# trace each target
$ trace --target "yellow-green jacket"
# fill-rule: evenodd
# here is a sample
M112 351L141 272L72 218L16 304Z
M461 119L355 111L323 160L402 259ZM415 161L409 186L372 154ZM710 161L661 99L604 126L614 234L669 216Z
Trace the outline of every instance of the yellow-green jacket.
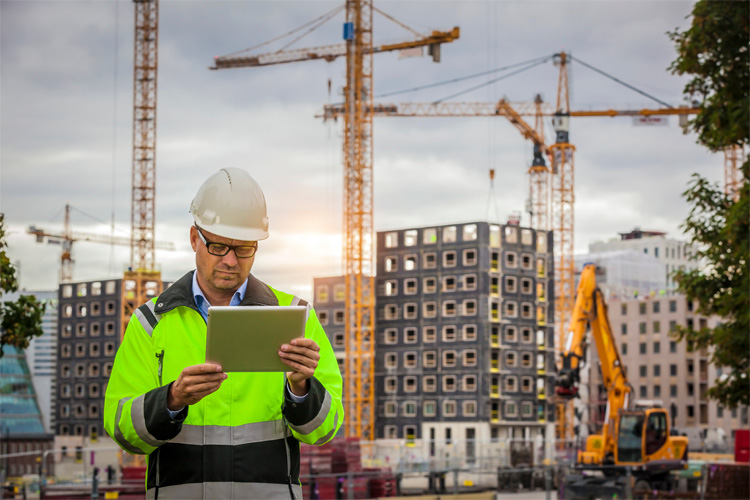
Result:
M230 373L219 390L184 410L173 420L167 409L167 396L170 384L175 381L184 367L205 362L206 323L194 304L191 271L156 298L143 305L133 314L116 357L105 396L104 429L129 453L147 455L147 498L171 499L214 498L302 498L299 476L299 442L322 445L333 437L343 421L341 374L332 349L312 307L300 299L272 288L250 275L246 293L241 305L307 305L309 311L304 335L319 344L321 357L305 401L297 404L288 396L284 373Z

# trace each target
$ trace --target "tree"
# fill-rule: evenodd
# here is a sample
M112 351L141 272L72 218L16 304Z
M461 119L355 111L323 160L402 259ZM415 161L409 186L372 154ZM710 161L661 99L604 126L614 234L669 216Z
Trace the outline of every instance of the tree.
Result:
M726 195L718 186L695 174L683 195L692 208L682 227L697 250L695 257L704 265L699 270L675 272L678 289L688 300L697 302L697 312L707 316L717 315L721 318L717 327L697 329L677 328L676 338L687 342L689 351L708 349L712 363L725 371L708 392L709 397L730 408L750 404L750 271L750 167L747 161L742 165L743 181L737 198ZM749 100L750 68L748 45L750 38L750 3L700 0L693 7L691 27L683 32L676 31L668 34L676 45L678 56L670 67L673 73L693 76L683 91L689 99L699 98L701 111L689 126L698 134L698 142L713 151L720 151L729 147L746 148L750 142L750 104Z
M30 340L43 334L41 326L42 319L45 309L45 304L41 303L32 295L22 295L15 301L6 301L0 302L0 359L3 355L5 346L10 345L22 350L28 347ZM5 241L4 214L0 213L0 296L9 292L14 292L18 290L18 283L15 269L5 251L7 245Z

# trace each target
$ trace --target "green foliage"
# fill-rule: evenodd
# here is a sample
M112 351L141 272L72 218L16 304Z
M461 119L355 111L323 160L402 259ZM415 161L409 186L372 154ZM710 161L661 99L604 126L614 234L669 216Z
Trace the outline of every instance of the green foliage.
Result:
M678 289L687 299L698 303L697 312L704 315L720 317L720 323L714 328L687 329L680 327L674 336L687 342L689 350L708 350L714 365L723 369L724 373L708 391L708 395L729 408L750 404L750 271L750 166L747 161L742 165L743 179L737 199L726 195L719 187L695 174L683 195L693 208L682 227L698 250L696 257L702 264L701 270L675 273ZM698 142L713 151L720 151L730 147L746 148L750 141L750 51L750 1L714 1L700 0L694 5L692 26L684 32L676 31L668 34L676 45L678 56L670 67L673 73L692 75L683 92L690 99L699 99L701 110L690 126L698 135Z
M713 1L701 0L696 3L692 12L693 19L691 27L683 32L675 31L667 34L675 43L678 56L669 68L673 73L693 76L684 89L685 97L701 103L701 111L691 122L691 127L699 136L699 142L713 151L720 151L730 146L747 144L748 132L750 125L750 104L748 100L750 85L750 52L748 47L750 38L750 1Z
M33 295L21 295L17 301L8 301L0 302L0 359L4 353L4 346L10 345L20 349L25 349L32 338L44 334L41 325L42 319L45 309L45 304L40 303ZM4 215L0 213L0 296L5 293L18 291L18 283L15 269L5 251L7 244L5 240Z
M733 408L739 404L750 405L750 273L747 266L750 261L750 183L743 184L738 201L734 201L717 187L695 174L684 196L693 207L683 226L693 243L698 249L696 257L705 264L704 269L675 273L679 291L691 301L697 300L697 312L703 315L721 317L720 324L711 329L690 330L686 328L678 328L675 338L687 341L691 350L708 349L711 361L715 366L731 368L732 373L719 379L715 385L709 389L708 394L725 406Z

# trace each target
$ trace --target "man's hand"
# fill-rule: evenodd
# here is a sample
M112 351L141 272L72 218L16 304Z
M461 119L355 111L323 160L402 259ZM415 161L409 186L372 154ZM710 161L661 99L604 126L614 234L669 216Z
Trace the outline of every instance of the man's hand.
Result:
M288 344L282 345L279 352L282 362L293 368L294 371L287 373L287 378L292 392L298 396L303 396L307 394L308 390L308 379L313 376L316 368L320 359L320 348L313 339L302 338L298 338L293 340Z
M208 395L218 390L224 380L228 377L227 374L222 372L221 365L207 363L184 368L176 381L171 386L169 392L167 405L169 410L174 411L178 410L186 406L195 404Z

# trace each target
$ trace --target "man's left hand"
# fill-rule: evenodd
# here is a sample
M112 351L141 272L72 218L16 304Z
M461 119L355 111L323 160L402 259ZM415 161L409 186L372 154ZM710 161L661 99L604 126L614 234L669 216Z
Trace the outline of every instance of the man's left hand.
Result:
M307 394L308 390L308 379L313 376L316 368L320 359L320 348L314 340L305 338L298 338L293 340L288 344L282 345L279 354L282 361L293 369L287 376L291 391L298 396L303 396Z

